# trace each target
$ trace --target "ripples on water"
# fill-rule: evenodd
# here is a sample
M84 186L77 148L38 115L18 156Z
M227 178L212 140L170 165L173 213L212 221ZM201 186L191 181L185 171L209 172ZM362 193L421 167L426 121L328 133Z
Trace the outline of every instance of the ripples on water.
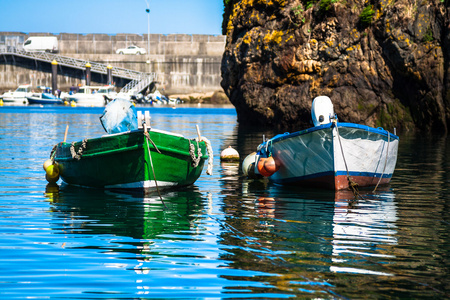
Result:
M445 137L402 136L400 146L398 164L391 184L375 191L364 190L356 201L351 193L279 187L262 180L244 179L237 164L220 164L219 157L221 150L231 145L244 157L255 149L264 134L269 137L275 133L268 131L247 131L237 126L234 109L159 108L151 110L153 127L181 133L188 137L196 137L195 124L199 124L201 133L212 141L214 153L214 173L212 177L203 174L193 187L162 194L167 210L156 195L143 197L61 185L57 187L46 186L42 164L48 157L52 146L63 139L65 128L69 123L68 142L104 134L98 118L103 110L94 108L0 107L0 295L4 298L157 298L335 298L339 299L422 298L447 298L449 294L448 272L449 268L449 143Z

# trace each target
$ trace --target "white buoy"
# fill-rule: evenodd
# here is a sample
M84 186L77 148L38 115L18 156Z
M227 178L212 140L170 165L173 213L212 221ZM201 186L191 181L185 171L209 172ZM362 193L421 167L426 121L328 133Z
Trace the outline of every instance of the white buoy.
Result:
M256 156L256 152L252 152L254 153L249 154L244 160L242 164L242 171L244 175L245 176L249 176L249 174L254 173L255 164Z
M227 161L231 162L235 161L239 161L239 154L235 149L230 146L229 147L225 149L221 152L220 159L222 161Z

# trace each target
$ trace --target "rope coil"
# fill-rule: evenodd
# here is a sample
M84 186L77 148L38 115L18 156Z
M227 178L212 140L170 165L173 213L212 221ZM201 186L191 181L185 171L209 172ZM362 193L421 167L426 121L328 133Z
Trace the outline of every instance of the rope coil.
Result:
M82 158L83 152L86 148L87 147L87 143L88 139L86 137L82 142L81 146L79 148L77 152L75 149L75 142L72 142L71 145L70 150L72 157L72 159L80 160Z
M199 143L198 139L194 139L197 143L197 158L195 152L195 147L193 143L192 144L190 138L189 140L189 153L191 157L192 161L191 165L195 168L197 167L201 159L202 153L200 146L199 148Z
M189 151L192 161L192 165L194 168L197 167L201 159L202 154L201 149L199 146L199 142L203 141L205 143L208 155L208 164L206 174L211 175L212 175L213 165L213 152L212 147L210 142L207 138L202 136L199 141L198 137L194 139L197 143L197 156L196 158L195 150L195 146L191 141L189 138Z
M206 145L208 156L208 165L207 169L206 174L210 175L214 174L212 173L213 167L213 152L211 142L205 137L201 137L201 141L204 141Z

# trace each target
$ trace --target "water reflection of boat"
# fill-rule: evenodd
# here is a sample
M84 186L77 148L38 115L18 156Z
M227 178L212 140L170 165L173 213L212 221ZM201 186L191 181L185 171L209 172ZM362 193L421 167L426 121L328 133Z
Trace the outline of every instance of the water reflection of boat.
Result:
M394 257L389 248L398 243L396 236L397 232L396 227L397 218L395 198L393 192L388 189L374 195L355 201L349 201L353 195L350 191L336 192L335 205L333 220L333 238L332 242L333 248L332 252L334 265L329 267L332 272L360 273L367 274L390 275L386 270L371 270L362 264L354 263L357 260L368 258L390 259Z
M342 273L372 275L391 275L391 270L382 267L394 259L391 248L397 243L396 232L396 207L394 193L385 186L375 194L370 191L361 190L361 197L356 200L352 191L336 191L303 188L287 186L282 187L268 183L263 195L258 195L253 203L249 199L253 195L250 183L261 182L261 180L245 180L248 184L242 197L231 195L224 199L227 226L234 229L221 235L223 244L227 245L230 254L221 256L233 267L264 271L269 269L281 275L269 283L280 289L286 289L297 295L304 296L306 291L311 295L323 297L325 291L335 296L342 277L337 278L333 273ZM224 185L234 183L225 180ZM289 274L284 273L284 269L289 269ZM320 279L315 279L320 272ZM303 274L296 277L292 274Z
M185 232L195 227L196 216L204 209L201 193L194 187L184 189L163 194L164 205L158 195L149 195L141 197L131 194L116 193L102 190L77 187L68 185L54 186L49 184L45 194L51 203L51 211L58 214L59 219L63 215L65 220L54 229L73 234L85 234L89 233L98 235L102 234L129 237L137 239L152 239L162 234L171 234Z

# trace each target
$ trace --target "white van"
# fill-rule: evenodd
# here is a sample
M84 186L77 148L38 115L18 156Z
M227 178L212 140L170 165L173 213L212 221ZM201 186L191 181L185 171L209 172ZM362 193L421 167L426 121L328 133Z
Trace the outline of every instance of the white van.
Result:
M56 37L54 36L41 36L37 37L29 37L25 42L23 45L23 49L26 51L31 52L36 52L41 51L56 53L58 52L58 41Z

